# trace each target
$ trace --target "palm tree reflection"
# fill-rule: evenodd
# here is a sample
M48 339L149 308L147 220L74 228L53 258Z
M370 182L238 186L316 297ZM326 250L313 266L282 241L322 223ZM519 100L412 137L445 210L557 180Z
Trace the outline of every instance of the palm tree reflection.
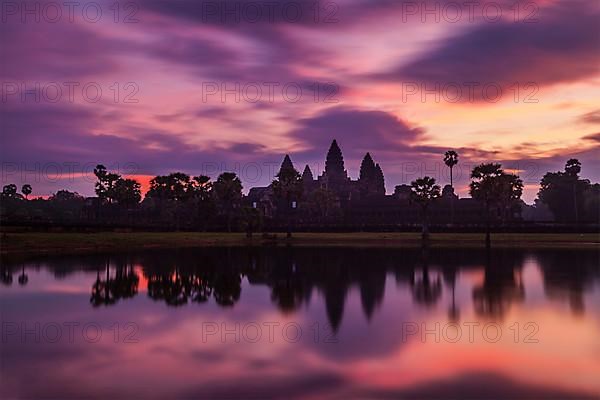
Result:
M476 314L495 319L502 319L506 313L511 304L515 302L520 302L524 299L525 293L521 273L521 269L523 262L522 253L518 254L511 252L494 253L494 263L491 262L491 250L486 250L485 272L483 284L473 289L473 300Z
M415 278L412 288L413 296L416 302L424 305L428 307L434 306L440 298L442 290L441 280L437 275L434 280L431 278L429 268L429 250L426 245L422 247L421 253L422 269L422 274L420 279Z
M106 258L105 265L105 272L104 279L101 279L100 269L97 269L97 273L96 280L92 287L90 302L94 307L104 306L115 304L118 300L132 298L138 293L139 277L131 264L119 265L115 266L114 278L110 276L110 260Z

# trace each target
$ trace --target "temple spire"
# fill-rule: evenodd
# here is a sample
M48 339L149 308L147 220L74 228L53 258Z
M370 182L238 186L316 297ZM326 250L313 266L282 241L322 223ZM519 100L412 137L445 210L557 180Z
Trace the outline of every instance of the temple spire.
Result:
M288 154L286 154L281 165L279 173L280 174L283 172L281 171L291 170L295 170L295 169L291 160L291 159Z
M328 151L326 161L325 168L325 172L327 176L332 177L338 177L346 175L343 156L341 150L338 145L336 140L334 139Z
M302 179L305 181L311 181L311 183L314 179L314 177L310 168L308 164L307 164L304 169L303 173L302 174Z
M359 179L362 181L366 180L370 180L374 176L376 171L375 164L369 152L367 152L363 159L361 163L359 175Z
M379 164L376 164L375 167L375 193L379 195L385 195L386 191L385 190L385 181L383 172Z
M367 197L375 195L385 195L385 188L383 172L380 166L374 162L370 154L371 153L366 153L361 163L359 180L360 184L360 188L362 196Z

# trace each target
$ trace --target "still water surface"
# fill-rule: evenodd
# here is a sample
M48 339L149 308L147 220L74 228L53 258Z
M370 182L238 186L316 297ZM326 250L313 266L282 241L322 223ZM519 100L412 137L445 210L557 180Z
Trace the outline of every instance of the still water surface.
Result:
M3 260L0 296L2 327L0 398L237 398L241 397L370 398L600 398L600 264L598 251L570 250L496 250L489 254L482 250L311 248L208 248L119 254L44 258L19 262Z

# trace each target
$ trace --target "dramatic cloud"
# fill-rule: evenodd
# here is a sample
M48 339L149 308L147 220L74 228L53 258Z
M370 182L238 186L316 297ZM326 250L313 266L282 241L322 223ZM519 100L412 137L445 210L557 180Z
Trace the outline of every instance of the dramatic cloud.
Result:
M579 121L589 124L600 124L600 110L595 110L591 112L589 112L584 114L579 117Z
M441 87L453 83L463 86L466 82L475 82L480 84L495 83L506 89L516 82L521 86L531 82L539 86L550 85L563 82L574 82L581 79L594 77L599 71L600 59L600 31L598 7L590 3L578 1L572 2L558 2L547 9L542 7L535 23L516 22L509 18L493 23L489 22L480 24L455 37L443 40L433 49L391 71L375 75L378 79L387 80L415 81L429 84L428 88L433 88L436 84ZM475 90L475 99L482 99L481 90Z
M135 162L138 174L152 175L180 170L193 174L205 172L209 163L213 175L222 170L242 171L245 188L269 183L284 154L289 152L298 168L308 162L318 174L331 139L339 139L350 175L356 177L361 157L369 150L384 170L388 191L425 173L446 181L446 169L439 156L450 147L461 153L461 169L480 161L539 162L539 171L560 169L567 157L580 157L586 177L597 181L597 136L583 126L599 123L597 94L599 55L598 7L588 2L560 0L538 3L537 24L513 21L513 0L495 2L506 12L500 22L485 21L479 8L471 22L464 13L459 23L451 23L437 15L423 15L424 9L442 9L452 1L417 1L418 9L411 8L415 2L383 0L369 1L320 2L317 13L313 0L264 2L243 1L144 1L133 14L136 23L123 23L132 10L123 10L116 22L112 0L99 0L104 16L96 24L81 16L83 4L77 8L74 21L69 21L67 8L56 24L30 15L10 14L0 26L2 37L0 152L3 163L24 163L27 169L36 163L63 162L120 164ZM506 90L514 83L536 82L540 88L536 105L489 103L485 107L441 102L419 102L416 95L404 102L398 84L407 81L428 85L455 82L497 82ZM102 99L96 103L82 99L82 86L90 82L102 86ZM262 99L253 103L245 91L250 83L262 87ZM128 81L136 84L135 104L123 103ZM302 96L296 100L282 92L286 83L302 89ZM252 7L258 5L263 13L271 7L274 14L252 20ZM76 82L75 101L69 101L65 82ZM50 1L18 3L22 7L43 9ZM47 194L58 187L38 183L35 194ZM62 98L53 103L53 82L63 87ZM94 192L89 182L77 188L88 196ZM218 85L218 92L207 96L206 83ZM259 165L260 172L244 174L243 168ZM276 83L273 100L265 84ZM3 183L14 180L15 175L2 175ZM300 7L302 15L293 14L293 7ZM241 93L222 95L233 89Z
M379 152L406 150L409 145L423 135L424 129L417 127L411 127L407 123L388 113L381 111L373 111L352 109L343 107L333 107L313 117L305 119L299 121L299 127L290 134L306 146L318 152L326 151L332 139L336 138L348 149L347 154L354 158L362 157L366 151Z
M596 133L585 136L584 137L583 139L600 143L600 132L599 132L597 133Z
M106 38L91 30L90 24L72 23L22 23L14 17L0 24L0 33L2 37L2 67L0 71L0 77L5 81L58 81L62 82L83 79L96 79L105 77L107 73L118 71L119 65L114 56L121 53L125 42L120 40Z

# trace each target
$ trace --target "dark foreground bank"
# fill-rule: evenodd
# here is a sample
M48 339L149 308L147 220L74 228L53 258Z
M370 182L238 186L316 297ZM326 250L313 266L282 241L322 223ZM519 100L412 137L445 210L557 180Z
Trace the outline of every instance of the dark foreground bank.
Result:
M14 253L56 253L60 254L90 252L110 250L125 250L133 248L162 248L216 246L257 246L280 245L308 246L397 247L416 247L422 245L419 233L295 233L292 238L286 238L284 234L262 235L255 234L249 239L244 233L142 232L57 233L22 232L6 232L1 235L0 250L3 254ZM600 235L596 233L568 234L492 233L492 246L500 248L595 248L600 249ZM433 233L429 241L430 247L455 247L476 248L485 246L484 234L476 233Z

